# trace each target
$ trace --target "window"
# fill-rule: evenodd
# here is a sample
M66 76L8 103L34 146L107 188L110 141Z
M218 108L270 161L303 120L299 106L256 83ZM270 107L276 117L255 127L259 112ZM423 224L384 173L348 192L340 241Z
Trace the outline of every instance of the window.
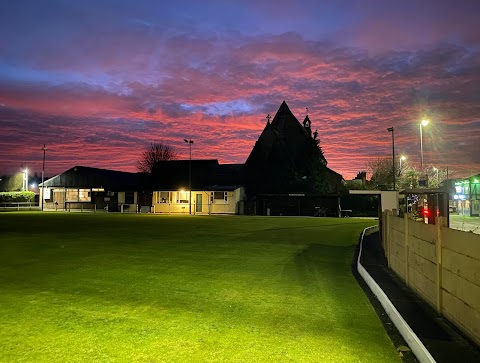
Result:
M67 202L78 202L78 189L66 189L66 194L65 198Z
M125 204L134 204L134 192L132 191L127 191L129 192L125 192Z
M91 194L90 189L66 189L66 195L65 197L67 202L90 202L91 200Z
M226 192L211 192L210 200L211 204L228 204L228 193Z
M170 203L171 201L170 196L170 192L160 192L156 195L158 195L158 203Z
M180 191L178 192L177 193L177 198L176 202L179 203L189 203L188 194L188 192L184 191Z
M91 194L89 189L79 189L78 194L78 198L79 202L90 202L91 200Z

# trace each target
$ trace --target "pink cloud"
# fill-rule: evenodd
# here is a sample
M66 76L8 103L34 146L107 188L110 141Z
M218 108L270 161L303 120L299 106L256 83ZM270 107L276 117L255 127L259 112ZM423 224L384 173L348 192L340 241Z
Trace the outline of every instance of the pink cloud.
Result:
M418 143L418 122L425 114L432 118L432 130L425 134L425 153L428 163L440 166L455 165L466 172L480 162L471 150L480 142L477 130L480 117L478 94L480 63L478 54L460 46L440 45L425 50L382 53L374 56L354 48L340 48L324 42L308 41L292 33L279 36L250 37L241 45L197 39L188 36L157 39L133 35L122 38L123 46L132 51L121 50L115 34L107 34L105 39L93 42L95 58L91 69L86 62L81 71L92 77L97 73L109 75L104 84L72 83L52 85L44 82L0 82L0 117L4 120L0 126L0 150L4 156L0 162L0 170L9 170L24 161L29 161L38 171L41 158L40 147L46 142L49 147L48 157L50 170L56 173L77 164L133 171L141 148L152 141L162 140L178 149L180 156L186 157L189 150L181 143L184 137L195 139L194 158L218 158L222 162L244 162L266 123L265 113L274 114L284 99L301 122L308 106L313 129L318 129L321 143L330 167L351 179L373 157L390 155L390 136L386 128L395 125L398 150L408 154L413 162L419 158ZM61 61L46 56L43 61L52 68L78 69L70 55ZM87 40L79 39L79 49L86 52ZM111 44L100 52L100 47L106 43ZM154 47L162 45L163 54ZM187 50L192 52L192 57L186 57ZM23 144L21 149L12 146Z

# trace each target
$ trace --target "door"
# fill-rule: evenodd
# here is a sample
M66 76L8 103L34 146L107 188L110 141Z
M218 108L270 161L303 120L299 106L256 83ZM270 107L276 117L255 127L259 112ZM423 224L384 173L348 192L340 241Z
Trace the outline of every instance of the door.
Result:
M65 205L65 190L54 190L53 193L53 207L55 210L60 209L64 210L66 206Z
M201 213L202 211L202 194L196 194L196 205L195 212L197 213Z

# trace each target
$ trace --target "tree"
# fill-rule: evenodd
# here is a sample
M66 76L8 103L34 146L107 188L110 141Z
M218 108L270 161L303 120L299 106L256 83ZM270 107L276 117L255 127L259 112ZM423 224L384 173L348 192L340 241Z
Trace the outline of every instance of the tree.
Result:
M398 182L397 186L398 185L400 189L408 189L417 188L418 186L418 181L420 174L418 170L414 167L411 167L407 165L403 166L402 167L401 173L399 176Z
M371 160L368 164L368 170L371 174L371 187L378 189L390 189L393 184L393 176L392 159L389 157L381 157ZM396 190L419 188L418 181L421 173L413 166L409 165L407 160L403 161L396 160L395 168L396 176ZM430 166L424 168L424 174L427 175L429 188L436 188L440 186L442 182L446 179L447 173L446 169L437 168Z
M176 151L171 147L167 145L160 142L158 143L154 142L149 145L142 153L139 161L137 167L139 171L146 173L151 173L154 166L157 162L162 161L173 160L177 158Z
M428 177L428 186L431 188L439 188L443 181L447 179L447 169L437 168L433 166L430 166L425 168L425 173Z
M6 191L18 191L22 190L23 186L24 174L23 172L20 172L13 175L7 179L6 186Z
M393 181L393 176L392 159L388 157L379 157L368 162L367 167L368 172L372 174L371 181L372 187L375 189L383 189L383 190L391 188Z
M327 168L327 162L323 154L323 150L319 144L319 140L313 138L313 142L309 142L304 145L302 152L298 155L293 167L288 174L289 176L289 190L294 191L294 190L303 191L310 193L326 193L331 192L330 187L334 187L335 182L329 183Z

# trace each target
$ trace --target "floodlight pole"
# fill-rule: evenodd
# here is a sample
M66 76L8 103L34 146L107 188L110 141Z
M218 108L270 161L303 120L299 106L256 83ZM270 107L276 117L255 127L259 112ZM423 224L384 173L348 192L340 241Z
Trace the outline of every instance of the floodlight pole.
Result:
M44 184L45 166L45 159L46 151L47 149L45 144L44 144L42 149L43 151L43 155L42 174L42 189L41 204L41 208L42 212L44 208L44 198L45 200L44 191Z
M423 172L423 141L422 124L420 124L420 141L421 157L421 172Z
M386 130L392 133L392 159L393 177L393 189L395 192L396 188L396 184L395 165L395 156L394 137L394 127L391 127Z
M188 144L189 144L189 214L191 214L191 170L192 152L192 145L194 141L190 139L184 139L184 142Z
M423 127L427 126L429 123L430 122L426 119L423 119L419 125L420 135L420 142L421 160L421 172L423 173L424 164L423 151Z
M25 168L23 171L23 180L24 186L22 185L23 192L24 191L28 191L28 169L26 165Z
M401 176L402 170L402 161L406 160L406 156L402 155L401 156L399 159L399 176Z

